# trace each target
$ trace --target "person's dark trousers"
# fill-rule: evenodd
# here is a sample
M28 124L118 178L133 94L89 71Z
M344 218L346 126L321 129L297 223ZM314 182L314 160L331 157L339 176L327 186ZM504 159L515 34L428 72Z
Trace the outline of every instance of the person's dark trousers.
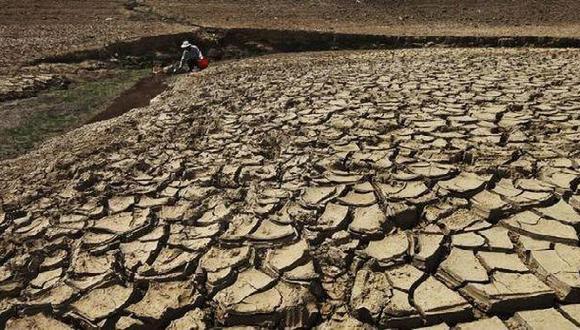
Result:
M194 70L197 66L197 60L195 59L190 59L192 60L188 60L187 64L190 72Z

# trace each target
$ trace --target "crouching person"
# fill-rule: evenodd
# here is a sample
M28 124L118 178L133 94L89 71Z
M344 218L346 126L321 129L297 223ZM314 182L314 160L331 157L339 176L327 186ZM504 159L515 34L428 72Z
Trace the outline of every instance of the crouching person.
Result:
M192 44L188 41L184 41L181 46L183 52L178 69L179 72L190 72L199 71L200 67L198 66L198 62L204 58L201 51L197 46Z

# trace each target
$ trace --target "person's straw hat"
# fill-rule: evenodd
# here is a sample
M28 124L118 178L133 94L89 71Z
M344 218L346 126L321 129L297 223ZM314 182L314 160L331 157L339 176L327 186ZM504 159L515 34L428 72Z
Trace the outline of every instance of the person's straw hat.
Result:
M188 42L190 41L184 41L181 46L181 48L187 48L193 46L193 45Z

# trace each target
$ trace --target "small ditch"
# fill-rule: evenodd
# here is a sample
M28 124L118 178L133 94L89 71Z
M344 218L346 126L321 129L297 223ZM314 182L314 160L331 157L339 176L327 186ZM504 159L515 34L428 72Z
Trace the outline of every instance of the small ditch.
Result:
M165 89L164 82L167 77L151 77L151 69L133 70L115 67L111 67L88 74L65 73L69 79L70 83L63 87L59 86L46 88L35 93L29 97L24 97L0 103L0 116L2 120L0 126L0 161L6 159L17 157L33 149L47 139L58 136L88 123L110 118L121 114L135 107L146 106L153 97ZM55 70L59 70L58 65Z
M196 27L192 32L144 37L138 39L113 43L101 48L78 51L40 59L33 61L32 65L43 63L73 63L89 60L113 61L127 65L153 65L166 64L177 59L179 55L179 46L183 40L188 40L198 45L211 60L235 59L252 56L276 53L289 53L311 51L382 49L418 48L431 46L450 47L521 47L554 48L580 48L580 38L535 36L401 36L339 33L331 32L238 28L227 29Z
M136 108L147 106L153 98L160 94L167 89L167 75L154 74L153 75L143 78L130 88L126 90L120 95L113 100L112 104L108 106L105 110L97 114L85 123L89 124L114 118Z

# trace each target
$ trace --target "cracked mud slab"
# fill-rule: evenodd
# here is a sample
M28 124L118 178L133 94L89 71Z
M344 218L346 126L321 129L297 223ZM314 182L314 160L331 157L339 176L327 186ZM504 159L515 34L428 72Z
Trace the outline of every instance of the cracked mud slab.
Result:
M580 52L572 50L424 50L328 53L264 57L207 69L198 77L203 83L186 76L146 108L72 132L34 153L0 165L0 326L11 328L131 328L149 325L179 329L194 327L375 328L534 328L548 318L563 327L580 327L580 249L579 245L580 213L580 98Z

